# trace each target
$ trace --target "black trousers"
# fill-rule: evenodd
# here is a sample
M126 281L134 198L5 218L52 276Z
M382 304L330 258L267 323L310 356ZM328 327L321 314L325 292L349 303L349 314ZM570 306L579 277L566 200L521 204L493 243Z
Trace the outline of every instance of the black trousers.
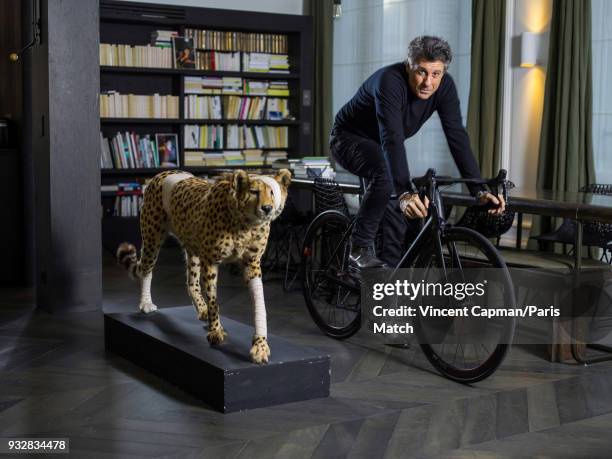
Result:
M366 179L367 188L363 197L352 236L352 244L359 246L367 246L376 242L377 253L382 260L391 266L396 266L406 250L408 241L412 240L418 232L418 223L407 219L400 210L397 199L390 200L394 191L392 176L381 146L373 140L345 132L338 132L333 130L330 139L330 150L335 160L345 169L351 173Z

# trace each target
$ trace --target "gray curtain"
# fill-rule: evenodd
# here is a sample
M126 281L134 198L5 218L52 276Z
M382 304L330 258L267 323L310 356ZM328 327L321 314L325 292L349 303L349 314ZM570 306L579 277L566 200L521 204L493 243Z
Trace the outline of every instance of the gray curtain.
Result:
M544 189L575 191L594 179L592 140L592 67L591 44L591 0L555 0L553 5L548 66L546 82L538 167L538 185Z
M577 191L582 186L594 181L594 173L592 139L592 87L591 0L555 0L553 4L548 62L538 164L538 188L560 191ZM554 225L550 218L534 218L532 234L550 231Z
M504 45L506 0L472 0L471 72L467 127L473 151L479 163L481 172L484 177L490 177L496 175L500 167L501 157L502 108L504 64Z
M329 156L329 136L333 120L332 105L332 69L333 47L333 0L305 0L305 13L313 17L314 59L314 96L313 101L314 115L313 138L313 155Z

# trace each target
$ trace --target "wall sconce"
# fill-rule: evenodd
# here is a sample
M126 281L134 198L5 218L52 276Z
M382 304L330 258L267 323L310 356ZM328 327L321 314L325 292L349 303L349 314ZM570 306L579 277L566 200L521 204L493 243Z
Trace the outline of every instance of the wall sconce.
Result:
M540 34L532 32L523 32L521 35L521 48L520 67L528 68L537 65L538 63L540 39Z
M341 0L334 0L333 3L333 19L335 19L339 18L342 14Z

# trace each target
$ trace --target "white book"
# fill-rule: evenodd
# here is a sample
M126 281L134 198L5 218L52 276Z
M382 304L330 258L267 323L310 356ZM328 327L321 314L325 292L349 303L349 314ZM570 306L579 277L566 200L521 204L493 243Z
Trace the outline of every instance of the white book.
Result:
M185 148L199 148L199 127L196 125L185 125L184 136L185 134Z

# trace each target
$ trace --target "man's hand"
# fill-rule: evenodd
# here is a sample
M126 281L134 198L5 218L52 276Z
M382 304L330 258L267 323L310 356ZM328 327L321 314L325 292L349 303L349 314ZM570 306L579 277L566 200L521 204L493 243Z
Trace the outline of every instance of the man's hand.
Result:
M405 215L410 219L423 218L427 217L427 210L429 206L429 200L426 196L423 202L420 198L418 193L405 193L400 196L399 200L399 204L400 208Z
M483 192L478 198L479 203L484 204L491 203L497 207L495 208L489 209L488 212L491 215L500 215L504 212L506 205L505 201L502 195L495 196L494 194L487 192Z

